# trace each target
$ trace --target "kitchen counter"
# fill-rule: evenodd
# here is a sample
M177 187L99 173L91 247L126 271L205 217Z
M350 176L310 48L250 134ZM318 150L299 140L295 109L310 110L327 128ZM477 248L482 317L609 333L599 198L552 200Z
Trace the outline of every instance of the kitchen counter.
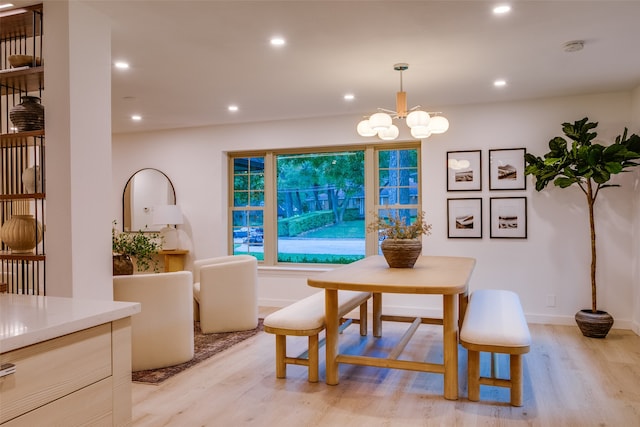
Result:
M4 368L0 377L0 426L29 427L36 425L91 425L130 426L132 410L131 385L131 317L142 310L139 303L8 294L0 294L0 364Z
M0 352L6 352L109 322L134 315L141 310L139 303L79 299L59 297L6 294L0 294Z

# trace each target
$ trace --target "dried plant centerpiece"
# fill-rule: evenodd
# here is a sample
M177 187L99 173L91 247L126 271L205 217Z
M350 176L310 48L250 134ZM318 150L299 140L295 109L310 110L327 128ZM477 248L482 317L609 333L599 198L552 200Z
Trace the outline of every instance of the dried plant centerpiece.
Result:
M399 214L397 210L394 215L389 215L385 217L375 214L375 221L371 223L367 226L367 231L372 232L377 231L380 239L384 239L380 245L382 253L390 267L395 268L413 268L422 251L422 243L420 237L431 233L432 225L425 222L424 219L425 213L422 211L418 212L413 222L410 221L410 216ZM409 217L409 223L406 222Z

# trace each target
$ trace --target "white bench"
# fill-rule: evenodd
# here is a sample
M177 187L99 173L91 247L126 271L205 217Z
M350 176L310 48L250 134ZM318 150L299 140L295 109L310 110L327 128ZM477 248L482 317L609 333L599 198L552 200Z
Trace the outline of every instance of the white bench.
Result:
M460 334L460 342L468 351L468 398L472 401L478 401L480 396L480 384L510 388L510 403L514 406L522 406L522 355L530 351L531 338L517 293L505 290L477 290L472 293L469 301ZM497 378L494 371L493 353L510 354L510 376L509 380ZM480 352L491 352L491 377L483 377L480 373Z
M267 316L263 323L265 332L276 334L276 378L286 378L286 365L290 364L308 366L308 382L317 382L319 369L319 333L325 329L325 292L321 291L283 308ZM360 323L360 332L363 337L367 334L367 302L372 293L351 291L338 291L339 315L343 317L355 308L360 307L360 320L349 319L342 324L343 328L353 322ZM295 357L287 357L286 340L287 336L308 336L308 350Z

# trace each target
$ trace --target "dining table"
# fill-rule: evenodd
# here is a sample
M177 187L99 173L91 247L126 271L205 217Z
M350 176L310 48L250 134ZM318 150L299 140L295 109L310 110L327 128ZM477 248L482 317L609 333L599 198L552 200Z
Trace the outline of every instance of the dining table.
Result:
M413 268L390 268L382 255L374 255L340 267L307 278L308 286L325 289L326 353L326 384L337 385L339 381L339 364L347 364L408 370L444 374L444 398L455 401L458 397L458 333L468 294L468 285L476 262L474 258L451 256L419 256ZM339 353L339 329L340 323L337 292L341 290L364 291L372 293L373 305L372 313L373 337L382 337L382 321L405 322L411 324L395 346L385 357ZM395 294L422 295L442 295L442 318L401 315L383 315L382 294ZM439 363L401 359L400 355L421 324L443 325L443 362Z

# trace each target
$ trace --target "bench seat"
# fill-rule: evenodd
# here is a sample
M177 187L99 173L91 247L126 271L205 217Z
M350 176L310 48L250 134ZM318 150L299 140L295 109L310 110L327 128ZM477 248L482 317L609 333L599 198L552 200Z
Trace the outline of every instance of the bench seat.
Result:
M530 351L531 338L525 317L517 294L511 291L503 290L477 290L471 294L460 333L460 342L468 350L468 400L479 401L480 385L490 385L510 388L511 406L522 406L522 355ZM496 378L493 367L493 353L510 354L510 376L508 380ZM480 352L490 352L492 360L491 377L484 377L480 375Z
M319 369L319 333L325 329L325 291L320 291L266 316L263 323L265 332L276 334L276 378L286 378L286 365L291 364L308 366L308 382L317 382ZM352 291L338 291L339 315L343 317L356 308L360 306L360 320L355 322L360 323L360 332L363 336L367 334L367 302L372 293ZM308 350L297 357L288 357L286 347L286 336L308 336ZM344 324L345 328L354 320L350 319Z

